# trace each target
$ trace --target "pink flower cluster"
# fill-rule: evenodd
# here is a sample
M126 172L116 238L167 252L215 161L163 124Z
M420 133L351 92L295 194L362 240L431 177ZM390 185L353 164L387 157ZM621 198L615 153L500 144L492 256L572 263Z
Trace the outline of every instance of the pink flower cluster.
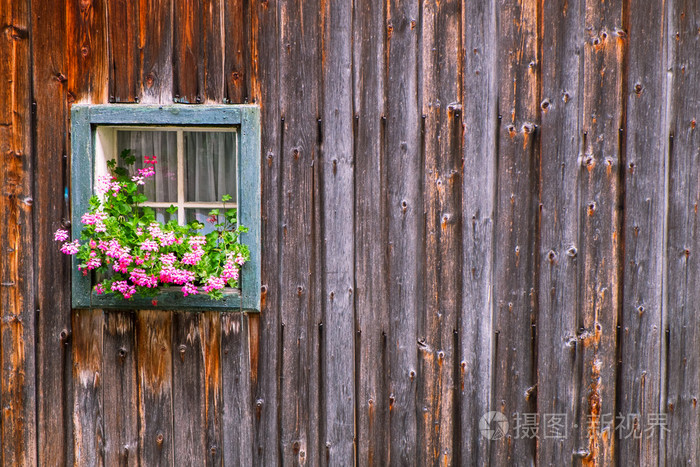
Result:
M187 297L189 295L194 295L198 294L197 286L196 288L192 283L188 282L182 287L183 296Z
M239 277L239 270L236 266L236 264L230 256L225 263L223 273L222 271L221 277L226 280L232 279L237 281Z
M59 229L55 232L54 237L54 241L62 241L62 242L68 239L69 235L67 231L62 229Z
M117 292L122 293L125 299L130 299L136 291L135 286L129 285L127 281L114 281L111 286L111 290Z
M161 270L159 276L160 281L164 283L170 283L175 284L182 285L188 282L194 282L195 276L193 272L182 269L175 268L174 266L164 266Z
M158 286L158 280L155 276L146 274L146 270L139 268L134 268L131 272L129 279L136 285L144 287L153 288Z
M145 240L140 244L141 250L146 251L158 251L158 245L155 241L151 240Z
M91 270L101 267L101 259L98 257L96 257L96 253L95 251L91 251L89 257L90 255L89 259L86 264L86 269Z
M94 288L94 291L99 295L103 294L105 291L104 285L102 283L98 283Z
M112 175L105 175L98 177L96 190L98 194L103 195L112 189L113 193L113 196L116 197L118 192L121 190L122 186L116 181Z
M79 249L80 245L79 241L76 239L71 242L67 242L63 244L60 250L63 253L69 255L73 255L77 253Z
M207 280L207 284L202 288L207 294L213 290L218 290L224 288L227 282L222 278L217 277L213 276Z

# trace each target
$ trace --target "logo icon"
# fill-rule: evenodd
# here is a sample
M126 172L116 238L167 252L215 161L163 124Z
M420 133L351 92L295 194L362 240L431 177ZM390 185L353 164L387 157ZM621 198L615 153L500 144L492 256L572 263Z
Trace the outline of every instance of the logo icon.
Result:
M479 429L482 436L489 440L498 440L503 438L509 430L509 424L507 418L503 413L496 411L492 411L484 414L479 421Z

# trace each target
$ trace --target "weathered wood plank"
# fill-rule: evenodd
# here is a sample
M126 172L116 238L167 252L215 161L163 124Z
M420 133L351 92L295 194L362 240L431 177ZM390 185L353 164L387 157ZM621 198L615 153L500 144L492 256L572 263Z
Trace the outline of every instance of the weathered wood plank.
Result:
M670 48L672 81L669 98L670 128L667 162L669 169L668 194L668 223L666 257L667 264L666 299L667 303L665 344L667 348L667 388L666 405L661 412L666 413L669 431L664 433L663 446L666 455L661 459L668 465L690 465L700 459L700 409L698 403L700 389L700 357L697 351L700 340L700 313L697 306L700 287L700 254L700 233L698 229L698 206L700 199L698 152L700 145L700 130L697 126L700 91L697 85L700 74L697 65L700 61L697 26L700 19L700 5L692 1L673 2L668 24Z
M316 215L314 194L318 154L318 101L320 84L318 75L320 31L318 21L313 21L319 11L319 1L284 0L278 6L280 35L279 76L282 87L279 95L282 131L281 144L282 199L279 208L282 227L280 242L280 310L282 331L281 346L281 392L278 397L281 411L280 430L282 463L287 464L300 463L319 464L319 456L322 446L316 437L318 433L319 397L317 382L319 371L319 321L314 317L317 313L313 306L316 292L313 274L316 267L314 260L314 241Z
M139 102L146 103L171 103L173 96L173 0L139 0L139 48L141 52L139 76L141 91Z
M225 0L224 5L224 70L225 92L224 101L228 103L243 103L248 101L250 75L247 71L248 66L255 69L259 67L258 56L249 56L251 51L255 54L258 34L257 12L251 14L251 3L257 7L257 2L252 2L241 0ZM275 34L265 30L264 36L268 37ZM269 10L269 6L265 6L266 10Z
M201 334L201 324L202 314L179 311L172 314L173 336L172 342L173 360L172 376L173 380L172 398L173 412L173 435L174 459L178 464L189 465L202 462L209 457L206 448L206 439L205 406L203 390L204 386L204 347Z
M385 161L385 100L386 6L381 2L356 2L353 16L353 66L355 122L355 230L355 288L356 332L355 359L357 464L362 465L387 465L389 459L388 390L386 382L386 335L388 331L387 256L388 233L386 215L386 185L387 169Z
M105 312L105 325L103 337L103 362L102 367L105 451L104 455L105 465L135 466L139 465L138 450L139 433L138 428L138 389L137 378L134 313L125 311Z
M207 311L202 314L200 321L200 336L202 344L203 366L203 387L204 419L206 466L221 465L223 460L222 421L223 414L222 387L221 334L222 330L220 311Z
M36 341L34 264L33 199L32 122L31 92L30 1L1 1L0 6L0 22L3 32L0 42L0 74L3 78L0 88L0 204L0 243L2 250L0 265L0 313L2 317L0 332L2 374L0 378L2 413L2 464L7 465L33 465L37 463L36 452L37 435L35 382L36 378L35 341Z
M660 372L663 359L662 348L664 335L662 319L663 307L664 233L666 214L666 161L667 123L666 92L665 28L667 19L665 0L647 1L632 0L627 8L635 14L629 14L625 78L623 99L626 103L625 154L620 171L624 173L624 283L621 310L619 353L621 361L617 383L617 412L624 415L635 414L643 434L641 438L621 436L618 441L619 461L633 465L656 465L659 461L659 446L661 427L650 425L662 410L661 393L664 377Z
M537 412L540 417L537 459L539 465L564 465L573 463L578 433L587 429L586 425L576 425L575 421L580 407L579 392L584 389L576 382L582 361L578 345L579 278L581 271L577 252L579 248L579 192L570 188L577 186L580 173L579 151L581 130L579 121L582 99L580 93L582 59L579 52L583 39L582 1L574 0L569 2L566 9L553 3L545 3L543 9L541 80L540 175L541 209L539 259L539 312L537 326Z
M37 347L36 351L37 383L38 464L54 463L66 466L72 463L72 381L72 369L70 351L70 294L66 282L70 276L70 260L60 253L53 239L53 233L58 227L67 228L70 216L66 194L69 179L67 164L67 71L65 59L66 4L62 1L31 0L32 49L41 53L32 53L32 96L36 103L34 152L42 157L35 158L34 175L35 272L37 323Z
M627 39L622 31L622 6L620 2L605 3L585 1L585 31L583 51L582 141L581 174L578 187L580 191L579 228L582 240L579 252L583 268L582 275L579 342L583 360L580 384L579 403L583 406L575 423L587 429L579 432L577 452L585 464L605 465L614 462L616 447L615 431L603 419L610 420L616 413L616 350L620 300L621 222L619 206L622 187L620 182L621 146L620 130L623 117L622 85L623 57Z
M85 101L95 103L104 103L108 102L109 67L107 12L107 0L66 0L66 25L67 37L66 46L68 97L69 103Z
M283 335L280 317L281 291L280 259L282 233L281 216L283 195L282 190L281 162L284 149L282 139L284 127L281 123L279 95L280 42L278 18L278 4L276 0L250 1L250 17L251 39L256 39L250 42L251 57L257 57L257 66L248 65L252 100L261 104L261 125L265 130L261 133L262 156L261 192L267 195L262 195L262 261L261 316L249 316L250 376L254 401L253 438L253 463L260 465L275 465L280 463L281 441L278 429L280 421L280 397L281 355Z
M499 16L499 48L498 52L499 92L499 113L501 120L498 139L497 214L495 229L495 254L493 284L495 307L495 377L493 383L495 410L501 411L514 426L511 433L491 445L491 461L499 465L515 462L525 464L534 463L535 441L526 429L518 429L518 416L535 413L536 405L535 331L537 307L537 281L538 173L539 159L537 126L539 119L539 70L541 59L538 46L540 11L535 0L517 1L501 1Z
M422 255L423 222L422 201L421 121L419 113L418 84L418 57L419 15L418 4L391 0L388 4L387 31L387 116L386 130L388 245L388 293L391 298L389 314L390 324L388 335L389 386L388 391L390 414L390 462L404 465L416 462L418 450L416 396L418 366L416 345L417 329L417 310L422 307L422 271L425 265Z
M421 442L418 454L418 465L435 464L450 465L459 463L459 457L453 448L455 439L455 366L460 357L454 343L461 293L461 178L462 156L461 85L461 2L456 0L423 2L421 16L421 77L422 112L424 125L423 144L424 163L423 172L425 225L425 307L423 312L417 310L419 353L419 371L418 404L424 414L418 425L418 438Z
M109 102L135 102L139 97L140 91L139 68L140 57L139 42L139 3L135 1L123 0L107 0L107 20L109 55Z
M202 84L203 94L203 101L222 104L224 98L225 88L224 70L225 52L225 38L224 19L225 9L224 0L205 0L202 5L202 46L203 56L198 57L203 64L203 74L204 80Z
M316 257L325 264L322 285L323 295L319 296L323 311L323 337L321 378L323 386L323 431L321 440L325 447L325 465L349 465L354 463L355 412L354 365L354 216L354 172L351 56L352 50L352 3L344 0L332 0L325 3L325 8L322 12L324 62L322 71L323 95L322 119L323 119L320 196L323 215L322 225L323 257Z
M103 386L102 380L104 315L102 310L75 310L72 314L73 358L73 397L74 401L73 410L73 422L74 464L78 466L93 466L104 465Z
M172 327L173 319L171 311L139 310L136 319L136 335L139 403L138 409L139 419L139 460L142 465L163 466L174 465L173 395L173 370Z
M460 365L460 417L458 421L460 428L460 460L463 464L484 465L488 462L490 442L481 436L477 421L492 408L491 395L494 336L493 327L494 304L492 290L492 282L494 263L494 230L497 187L496 183L498 123L497 75L496 62L497 29L496 0L485 2L463 2L462 11L463 58L462 89L463 121L462 214L463 218L462 249L462 299L459 331L461 360Z
M250 335L249 319L247 315L239 313L224 313L221 317L221 367L222 389L222 445L223 465L228 466L246 466L253 465L255 458L254 454L253 434L254 426L253 409L251 388L253 375L252 371L249 339Z
M204 83L205 77L205 53L202 38L204 32L203 25L203 18L205 6L202 2L195 0L174 0L173 27L173 101L184 103L202 103L206 98Z

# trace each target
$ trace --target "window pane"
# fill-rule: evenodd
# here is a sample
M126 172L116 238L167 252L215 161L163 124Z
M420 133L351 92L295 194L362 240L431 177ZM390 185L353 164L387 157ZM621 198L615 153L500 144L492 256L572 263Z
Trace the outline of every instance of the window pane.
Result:
M177 221L178 219L177 213L172 214L168 213L166 208L152 208L155 212L156 221L160 222L160 223L164 224L171 220Z
M210 209L185 209L185 222L189 223L195 220L204 224L204 228L200 231L203 234L211 233L214 229L214 224L208 221ZM218 218L223 220L223 215ZM222 212L224 210L220 209Z
M136 158L135 164L131 167L130 172L135 174L138 169L146 167L144 157L156 156L157 162L155 166L155 176L147 178L143 187L144 193L150 201L161 202L171 202L177 205L177 133L170 131L137 131L119 130L117 134L117 156L125 149L130 149Z
M184 137L186 172L186 201L195 201L208 202L221 201L222 196L227 194L232 197L232 202L236 202L237 189L236 184L236 132L201 132L189 131L184 133Z

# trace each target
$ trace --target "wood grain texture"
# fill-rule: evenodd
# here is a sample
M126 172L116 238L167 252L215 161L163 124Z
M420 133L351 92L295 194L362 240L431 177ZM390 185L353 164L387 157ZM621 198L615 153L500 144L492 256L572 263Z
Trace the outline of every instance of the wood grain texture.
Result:
M253 464L256 458L253 440L254 424L254 408L251 389L253 383L252 378L254 374L251 360L249 319L245 314L237 313L226 313L221 315L221 367L222 389L222 450L223 464L227 466L232 465L248 466Z
M582 264L581 307L579 313L579 340L582 358L579 401L581 408L576 423L587 428L579 432L577 452L585 465L604 465L614 462L616 454L616 433L608 422L616 413L617 339L621 292L621 245L623 238L619 205L622 191L621 166L624 162L621 132L624 117L623 84L624 55L628 39L623 31L621 2L605 3L586 1L585 6L582 84L583 96L581 120L582 138L581 175L579 179L579 227L582 240L579 252Z
M6 465L34 465L37 461L35 448L37 435L35 382L36 296L34 255L33 182L34 163L32 156L31 56L30 41L30 5L28 1L0 1L0 23L3 33L0 37L0 74L3 78L0 88L0 200L0 241L3 259L0 263L0 313L2 317L0 328L1 359L0 398L2 405L2 463Z
M661 393L664 377L661 372L664 329L662 320L663 306L664 237L667 200L666 172L667 130L667 107L659 104L665 101L667 88L665 23L667 18L665 1L631 1L628 7L636 14L628 16L627 66L622 98L626 103L624 158L620 169L624 174L624 279L620 321L621 331L618 344L621 363L617 383L617 412L624 414L635 414L643 435L640 439L623 436L618 440L618 454L621 462L638 465L653 465L659 462L659 446L661 427L653 426L654 420L662 411Z
M281 125L281 202L279 206L281 227L279 268L280 272L281 365L280 412L281 462L285 464L302 463L318 464L322 446L319 439L319 393L318 380L319 368L320 310L313 306L316 293L315 285L314 238L317 219L315 189L317 182L319 89L319 22L315 19L319 13L319 2L287 0L279 3L278 7L280 35L279 78L282 85L279 98Z
M355 119L354 129L355 251L355 312L356 318L355 369L357 463L361 465L387 465L389 460L389 405L387 380L386 341L389 324L389 301L387 289L387 263L388 225L386 217L387 169L385 157L386 103L385 97L386 75L386 6L380 2L356 2L353 15L353 88Z
M70 261L59 252L53 240L54 230L69 227L70 214L66 195L69 177L67 162L67 73L65 53L66 7L63 1L31 0L33 51L41 50L42 54L32 53L32 93L36 106L33 137L35 158L34 175L34 212L36 304L37 316L36 324L37 344L36 352L37 384L37 462L42 465L53 461L64 466L72 463L72 363L70 351L70 289L65 282L70 276Z
M321 440L325 447L325 465L348 465L353 463L355 458L354 440L355 434L354 341L354 229L354 171L352 77L350 64L352 63L352 3L344 0L330 0L325 3L322 20L323 30L322 110L323 132L320 165L320 193L323 217L322 223L323 257L316 260L323 261L322 293L319 297L323 310L323 337L321 378L323 386L322 398L324 431Z
M666 262L667 260L666 327L667 366L666 371L667 397L663 411L668 416L668 430L661 441L665 451L663 459L668 465L691 464L700 458L700 411L698 405L700 382L700 359L697 350L700 339L700 315L696 304L700 285L699 269L700 235L698 228L698 206L700 199L698 152L700 145L700 131L697 127L699 90L696 84L700 76L697 64L700 59L700 50L697 46L698 36L697 24L700 19L700 7L697 2L681 1L673 4L668 23L671 60L672 85L669 94L670 113L668 163L669 169Z
M389 367L388 393L390 416L390 462L404 465L415 463L418 455L416 396L418 371L417 350L417 310L422 307L422 269L424 265L422 254L423 225L421 126L418 92L418 39L420 32L418 4L390 0L387 4L387 106L386 139L388 243L388 293L391 298L389 313L389 331L386 336Z
M139 77L141 89L140 103L171 103L173 99L173 0L139 0L139 40L140 60Z
M251 38L258 39L250 44L251 56L257 58L257 67L250 68L251 95L253 100L261 104L261 131L262 158L261 191L269 195L262 197L262 260L261 313L259 317L249 315L250 368L251 390L253 394L253 463L260 465L274 465L280 463L281 434L279 430L280 417L281 373L283 336L280 310L282 291L280 255L282 251L281 242L283 232L281 220L282 206L282 160L284 152L279 93L280 45L280 32L277 12L280 7L275 0L255 1L250 2L250 15Z
M463 2L462 9L463 70L462 75L463 134L462 201L462 299L459 322L460 367L459 394L460 459L463 464L482 465L488 463L490 443L479 433L478 420L486 413L495 409L491 395L491 387L493 382L494 306L492 283L494 271L494 237L497 185L498 93L496 0L485 2Z
M138 1L118 0L107 0L107 19L109 58L109 102L122 103L129 103L136 102L140 95L139 64L140 60L139 39L140 24L139 5Z
M137 361L139 404L138 408L139 422L139 459L142 465L163 466L174 465L173 389L173 360L172 335L173 317L170 311L142 310L137 312L136 323L136 344L138 351Z
M176 462L190 465L209 460L206 443L207 436L205 419L204 370L204 346L201 333L202 313L175 312L172 317L173 325L172 345L173 357L172 379L173 415L173 437L174 458Z
M66 70L69 103L78 102L105 103L108 101L109 67L107 8L107 0L66 0L65 8L67 39L65 44Z
M494 410L500 410L514 425L512 434L491 444L491 462L501 465L517 462L524 464L534 462L535 452L535 441L525 423L518 423L518 417L535 413L537 395L535 365L536 316L537 312L537 260L539 211L537 198L539 161L538 134L540 90L539 81L541 58L538 46L541 14L536 1L505 1L500 3L498 67L499 71L499 115L501 119L498 140L498 158L493 289L495 304L495 343Z
M541 117L540 138L541 171L539 175L541 211L539 256L539 301L537 355L537 411L540 415L540 437L538 442L537 461L539 465L565 465L578 461L574 455L578 448L576 441L585 426L577 425L575 421L581 407L579 393L584 389L576 383L582 362L578 338L578 321L580 277L581 271L579 255L579 191L571 188L577 186L581 171L579 155L581 141L580 106L584 97L580 94L582 61L579 51L583 40L582 1L570 1L565 10L552 3L544 3L542 24L541 100L539 104Z
M104 440L104 465L139 466L138 449L139 434L138 427L138 409L137 351L135 339L135 313L125 311L105 312L104 321L102 377L103 386Z
M224 41L223 50L224 54L223 75L225 90L224 102L233 103L247 103L249 99L249 84L252 74L248 72L248 68L258 69L259 65L259 56L251 56L256 50L257 38L259 34L257 27L257 12L251 13L251 7L257 6L257 2L253 2L241 0L227 0L223 2L224 20ZM266 31L264 36L271 36L270 32ZM215 54L216 49L212 49Z
M462 183L461 54L462 48L461 1L423 1L421 16L421 77L422 114L424 123L423 145L424 165L425 258L424 313L418 313L419 373L418 403L424 413L418 425L418 439L423 440L417 462L424 465L439 463L443 465L459 464L459 451L455 452L455 368L459 366L459 352L455 346L455 339L461 302L461 191Z
M104 465L104 419L102 368L103 364L103 341L104 315L102 310L75 310L72 314L73 348L73 422L74 466L93 466Z

